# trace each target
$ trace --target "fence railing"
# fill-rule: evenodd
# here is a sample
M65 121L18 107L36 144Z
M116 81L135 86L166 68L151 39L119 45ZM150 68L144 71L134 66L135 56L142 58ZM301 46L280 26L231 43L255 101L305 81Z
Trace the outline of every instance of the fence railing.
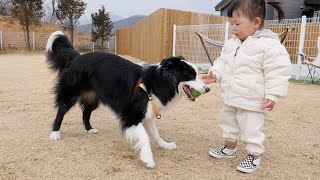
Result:
M14 51L27 50L27 47L24 33L22 32L16 32L0 31L0 51ZM74 47L77 51L84 52L100 51L111 52L112 50L108 47L103 48L98 44L97 43L95 47L94 44L91 40L91 36L84 34L79 34L75 33L74 38ZM31 32L30 35L30 50L33 51L41 51L45 50L46 44L48 39L51 34L52 33L45 33Z
M280 34L281 32L285 31L287 27L294 28L294 29L286 38L284 44L291 58L292 64L297 64L294 67L294 74L298 80L302 71L302 74L306 73L306 67L302 66L300 57L298 56L298 52L303 52L307 55L314 58L317 54L317 39L320 34L320 18L307 18L304 16L303 18L282 20L281 22L275 21L274 20L265 22L265 28L271 29L275 32ZM226 31L226 24L207 24L205 25L181 26L176 26L174 34L176 38L172 41L174 41L175 46L173 54L183 56L190 61L196 63L209 63L208 58L203 47L199 38L195 33L196 32L200 33L212 39L217 41L224 42L226 38L230 38L230 34L225 34L231 31ZM216 59L220 54L220 49L207 45L207 49L212 59Z

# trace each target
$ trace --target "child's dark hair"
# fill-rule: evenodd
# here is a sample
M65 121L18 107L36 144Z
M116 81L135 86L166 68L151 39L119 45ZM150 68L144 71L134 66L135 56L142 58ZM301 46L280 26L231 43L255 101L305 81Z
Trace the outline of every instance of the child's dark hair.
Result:
M228 10L227 14L229 18L232 17L233 13L236 11L240 11L246 16L252 20L254 20L254 18L259 17L261 20L261 26L263 26L266 14L266 4L268 4L275 8L277 11L279 20L283 19L284 17L284 13L280 5L282 3L278 2L270 2L263 0L233 0Z

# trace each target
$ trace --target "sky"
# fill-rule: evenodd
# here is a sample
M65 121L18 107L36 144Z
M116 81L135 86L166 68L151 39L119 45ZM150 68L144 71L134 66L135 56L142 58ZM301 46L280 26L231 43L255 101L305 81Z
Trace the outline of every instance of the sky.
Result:
M111 15L116 15L125 18L135 15L149 15L155 11L160 8L166 8L182 10L194 12L212 14L219 15L219 12L216 12L214 8L221 0L82 0L87 3L86 11L82 19L90 19L91 13L97 12L98 9L100 9L101 5L104 4L106 8Z

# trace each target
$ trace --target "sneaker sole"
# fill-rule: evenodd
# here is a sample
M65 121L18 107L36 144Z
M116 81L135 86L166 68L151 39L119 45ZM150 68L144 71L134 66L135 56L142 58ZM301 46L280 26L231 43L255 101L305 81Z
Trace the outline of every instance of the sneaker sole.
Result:
M222 156L214 153L209 150L208 153L210 156L217 158L234 158L237 156L224 156L226 155Z
M250 169L242 168L238 166L237 165L237 170L245 173L251 173L258 169L259 169L260 166L259 166L254 169Z

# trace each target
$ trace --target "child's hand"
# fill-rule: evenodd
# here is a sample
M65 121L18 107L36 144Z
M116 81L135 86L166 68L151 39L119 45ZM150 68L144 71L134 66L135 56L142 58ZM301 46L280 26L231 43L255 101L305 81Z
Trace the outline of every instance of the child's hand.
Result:
M267 111L270 111L274 108L275 104L275 102L271 100L266 98L266 100L265 98L262 102L262 109L268 108L269 110Z
M208 74L204 75L201 77L203 82L206 84L208 84L216 82L216 76L211 72L213 71L209 71Z

